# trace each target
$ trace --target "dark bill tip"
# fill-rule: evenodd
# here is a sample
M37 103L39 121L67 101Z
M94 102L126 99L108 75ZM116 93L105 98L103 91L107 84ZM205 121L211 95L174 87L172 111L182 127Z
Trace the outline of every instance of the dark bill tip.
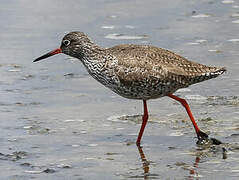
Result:
M62 53L62 52L61 48L57 48L59 49L56 49L48 53L44 54L44 55L39 57L32 62L36 62L44 59L57 54Z

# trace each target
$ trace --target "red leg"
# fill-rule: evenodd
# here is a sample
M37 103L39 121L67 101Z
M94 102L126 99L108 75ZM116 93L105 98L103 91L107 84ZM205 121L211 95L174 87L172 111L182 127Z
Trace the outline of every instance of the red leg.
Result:
M142 123L139 134L138 133L138 137L136 143L137 146L140 146L141 139L146 125L148 120L148 113L146 100L143 100L144 110L144 114L142 118Z
M193 116L189 106L185 99L183 99L171 94L168 94L168 96L180 102L185 108L188 114L188 115L190 118L195 130L198 137L198 139L205 138L209 137L208 136L208 135L201 131L198 126Z

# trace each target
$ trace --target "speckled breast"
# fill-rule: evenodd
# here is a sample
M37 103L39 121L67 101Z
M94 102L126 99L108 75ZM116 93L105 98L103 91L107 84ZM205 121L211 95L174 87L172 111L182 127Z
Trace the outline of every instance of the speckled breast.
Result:
M108 83L104 85L106 86L119 95L126 98L133 99L146 99L144 100L150 99L154 99L165 96L170 93L172 93L181 87L177 87L176 84L169 84L163 83L159 81L156 83L140 82L134 82L130 85L126 85L122 83L119 83L115 82L111 84L112 81L108 81Z

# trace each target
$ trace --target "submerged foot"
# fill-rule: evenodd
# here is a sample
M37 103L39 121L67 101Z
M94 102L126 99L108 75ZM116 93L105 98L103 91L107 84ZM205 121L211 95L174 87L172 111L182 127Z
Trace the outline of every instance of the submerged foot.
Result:
M209 138L209 136L205 133L201 131L199 131L197 135L198 138L197 145L211 144L212 145L219 145L223 143L221 141L214 138Z

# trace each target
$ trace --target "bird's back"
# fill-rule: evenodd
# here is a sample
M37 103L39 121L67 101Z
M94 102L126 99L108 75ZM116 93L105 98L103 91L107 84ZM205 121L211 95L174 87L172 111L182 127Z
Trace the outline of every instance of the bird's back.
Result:
M142 93L146 92L147 96L154 94L156 95L148 98L156 98L162 96L175 92L177 89L187 87L192 84L216 77L226 71L226 68L211 67L190 61L170 51L160 48L152 46L138 45L125 45L121 45L115 46L111 48L106 49L106 52L111 54L116 57L119 63L115 67L115 72L119 79L121 83L125 88L129 87L132 92L132 87L136 87L136 91L141 88Z

